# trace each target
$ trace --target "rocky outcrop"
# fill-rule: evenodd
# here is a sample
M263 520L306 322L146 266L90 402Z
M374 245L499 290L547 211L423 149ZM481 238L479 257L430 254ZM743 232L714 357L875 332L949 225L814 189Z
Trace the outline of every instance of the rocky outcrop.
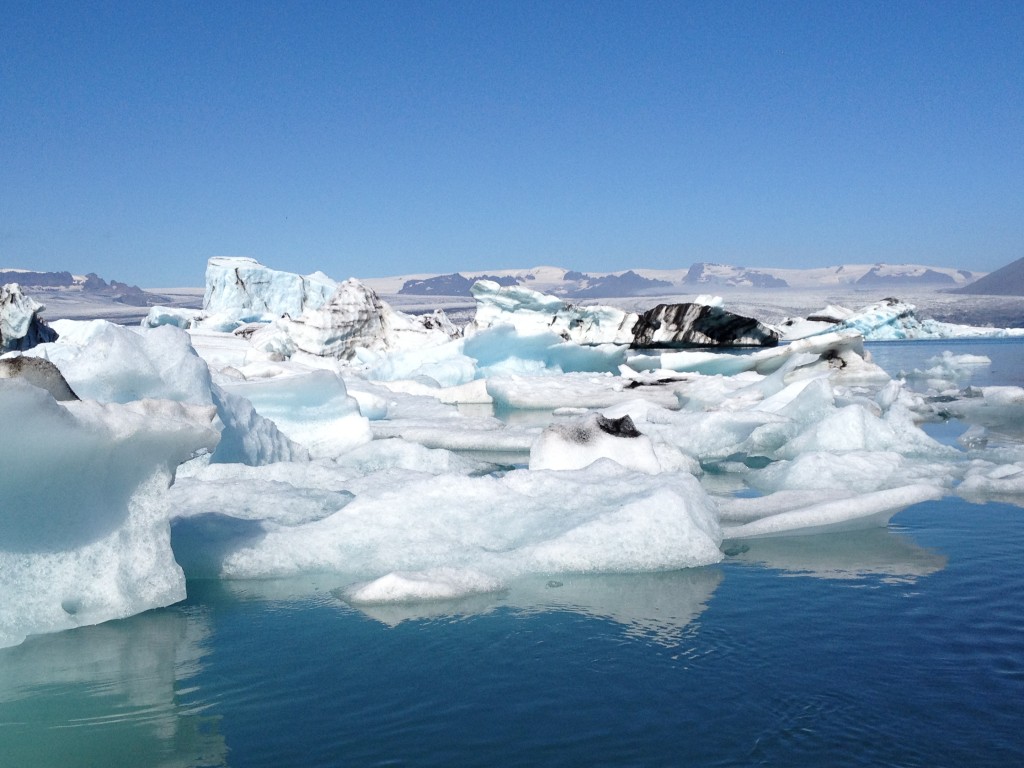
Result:
M697 303L661 304L641 314L632 328L633 336L632 346L636 348L653 347L735 346L776 346L780 340L778 332L754 319L732 313L719 306Z

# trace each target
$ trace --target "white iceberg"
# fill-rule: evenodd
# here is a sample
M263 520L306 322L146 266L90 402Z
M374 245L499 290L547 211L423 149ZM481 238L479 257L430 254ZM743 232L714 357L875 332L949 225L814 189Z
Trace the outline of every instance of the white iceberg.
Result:
M144 400L126 405L77 402L57 403L47 392L17 380L0 382L0 419L11 438L0 441L0 566L0 647L19 643L26 635L60 630L126 616L179 601L185 596L184 577L171 552L169 518L163 497L178 464L215 446L219 435L211 426L215 409L164 401Z

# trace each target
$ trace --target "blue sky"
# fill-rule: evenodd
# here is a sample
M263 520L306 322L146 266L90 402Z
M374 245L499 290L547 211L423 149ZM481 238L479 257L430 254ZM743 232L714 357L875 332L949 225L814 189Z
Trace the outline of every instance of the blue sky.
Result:
M0 2L0 265L87 272L148 286L201 285L207 257L248 254L276 268L305 272L321 269L336 278L554 265L588 271L686 267L696 261L795 267L882 261L993 270L1024 254L1024 2L497 2Z

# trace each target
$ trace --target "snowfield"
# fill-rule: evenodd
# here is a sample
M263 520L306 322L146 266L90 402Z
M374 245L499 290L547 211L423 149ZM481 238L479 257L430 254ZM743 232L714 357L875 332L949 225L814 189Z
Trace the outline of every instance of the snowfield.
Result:
M1024 427L1024 388L961 386L982 357L941 353L924 369L894 380L866 354L863 340L1019 336L1021 329L978 328L919 319L912 305L888 299L855 311L835 306L773 326L730 313L710 295L648 315L605 306L579 306L531 289L477 283L473 320L462 327L443 314L405 315L359 281L279 273L247 258L210 261L203 310L153 307L139 328L99 320L40 323L37 304L12 295L1 323L8 351L0 360L0 467L0 647L19 643L27 636L131 615L183 599L187 578L266 579L314 573L333 574L340 598L361 607L445 600L509 589L528 574L654 572L714 564L733 540L883 525L900 509L951 494L1024 498L1024 449L1001 440L987 441L988 430ZM952 415L971 425L968 444L955 448L928 437L920 424ZM712 339L719 347L691 348L693 338Z

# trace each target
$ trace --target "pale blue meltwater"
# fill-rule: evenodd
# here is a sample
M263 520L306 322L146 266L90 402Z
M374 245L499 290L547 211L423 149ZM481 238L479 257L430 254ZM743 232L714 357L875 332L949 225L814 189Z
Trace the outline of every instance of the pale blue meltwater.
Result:
M723 563L667 573L606 576L534 575L511 583L507 591L456 601L354 609L334 595L343 584L329 576L309 576L300 581L190 581L186 602L123 620L30 639L0 652L0 766L138 766L661 766L1020 765L1024 757L1024 509L1007 502L976 504L951 495L902 510L887 527L840 533L725 542ZM923 371L944 350L990 358L958 386L1024 383L1024 343L943 341L872 344L868 350L889 373ZM939 439L955 446L962 429L954 423L927 427Z

